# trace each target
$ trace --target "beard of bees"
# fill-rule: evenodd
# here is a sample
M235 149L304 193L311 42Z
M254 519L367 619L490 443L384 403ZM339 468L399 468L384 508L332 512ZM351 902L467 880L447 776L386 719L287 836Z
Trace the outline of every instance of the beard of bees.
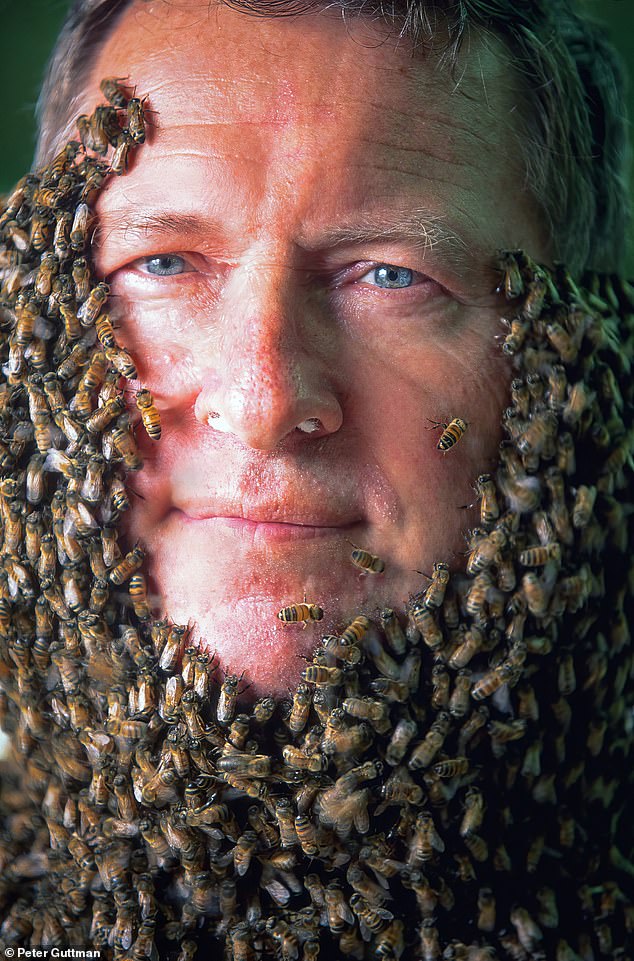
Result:
M125 499L126 471L140 467L118 382L134 366L99 313L106 290L84 276L88 205L109 171L108 162L75 145L17 187L0 212L1 262L0 507L3 525L0 577L0 680L5 728L13 740L2 783L0 941L5 945L92 947L104 958L188 958L211 949L229 958L425 958L574 958L631 956L634 921L627 762L632 743L629 616L632 592L631 508L625 499L632 466L632 288L615 277L588 275L578 287L562 268L544 269L519 250L499 258L509 308L496 349L513 357L515 374L497 471L477 480L481 525L471 533L466 570L411 597L406 613L358 614L349 644L325 643L324 653L290 703L264 699L241 715L231 688L216 683L208 657L183 648L186 629L152 619L138 598L143 552L118 553L115 497ZM128 113L119 103L104 134L115 151ZM120 582L130 583L131 603L122 605Z

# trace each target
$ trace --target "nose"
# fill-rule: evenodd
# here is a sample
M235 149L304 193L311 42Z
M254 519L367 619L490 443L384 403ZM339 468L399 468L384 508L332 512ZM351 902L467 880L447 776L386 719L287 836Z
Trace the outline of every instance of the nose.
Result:
M332 332L304 285L298 282L291 269L260 266L236 272L215 312L221 329L213 357L197 358L201 376L201 389L195 401L194 412L199 421L215 430L230 433L251 448L271 452L295 430L317 437L335 433L342 425L343 413L334 383Z

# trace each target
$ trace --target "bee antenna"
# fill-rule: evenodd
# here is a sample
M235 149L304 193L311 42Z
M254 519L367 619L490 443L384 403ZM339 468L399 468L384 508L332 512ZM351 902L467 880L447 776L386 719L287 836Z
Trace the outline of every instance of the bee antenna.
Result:
M418 573L427 578L431 580L433 579L431 575L429 575L424 572L414 569L416 573Z

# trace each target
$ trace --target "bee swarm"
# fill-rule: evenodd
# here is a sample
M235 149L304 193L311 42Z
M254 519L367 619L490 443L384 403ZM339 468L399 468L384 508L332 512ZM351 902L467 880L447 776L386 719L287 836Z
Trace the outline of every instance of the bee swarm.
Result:
M215 660L187 646L186 629L151 617L142 570L144 551L118 547L118 521L128 507L127 474L142 467L120 382L137 374L104 309L109 287L92 279L87 259L92 203L106 176L124 172L129 151L144 140L142 103L105 80L106 104L78 122L82 143L72 142L38 175L26 175L0 209L0 428L0 705L13 744L0 795L0 944L94 948L113 959L192 959L198 947L237 961L261 958L504 959L626 959L634 952L628 767L632 742L632 650L628 625L633 585L631 508L624 493L631 480L633 451L631 356L634 306L633 288L615 277L591 275L579 287L560 266L551 272L517 250L499 258L509 311L501 349L514 360L515 375L497 472L477 479L481 526L471 532L466 573L453 576L438 562L428 587L407 603L407 619L393 611L363 612L339 635L326 637L289 703L263 699L239 714L237 677L215 682ZM160 437L158 413L146 390L138 402L144 426Z

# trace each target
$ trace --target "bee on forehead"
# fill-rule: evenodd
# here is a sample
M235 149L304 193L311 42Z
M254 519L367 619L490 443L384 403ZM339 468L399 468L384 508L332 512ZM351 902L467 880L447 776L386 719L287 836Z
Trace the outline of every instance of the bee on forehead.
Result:
M444 452L448 451L458 443L470 425L461 418L455 417L448 423L430 421L432 427L426 429L435 429L442 428L442 432L437 444L437 449Z
M129 100L127 104L127 112L128 128L130 135L135 143L141 144L145 141L146 131L144 100L134 97Z
M100 83L100 90L112 106L125 110L128 103L128 97L126 96L125 89L120 85L120 81L128 78L104 78Z

